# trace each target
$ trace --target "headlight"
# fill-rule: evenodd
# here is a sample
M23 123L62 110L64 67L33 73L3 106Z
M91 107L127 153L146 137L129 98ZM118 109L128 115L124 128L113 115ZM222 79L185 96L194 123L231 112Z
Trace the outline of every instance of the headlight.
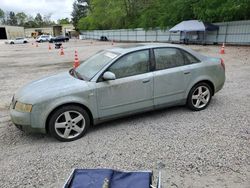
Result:
M32 105L30 104L25 104L17 101L15 105L15 110L22 112L31 112L32 108Z

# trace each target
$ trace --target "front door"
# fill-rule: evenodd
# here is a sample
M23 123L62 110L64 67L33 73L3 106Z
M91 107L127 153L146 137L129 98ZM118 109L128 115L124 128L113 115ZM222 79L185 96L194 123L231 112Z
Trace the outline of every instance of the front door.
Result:
M109 67L106 71L110 71L116 75L116 79L107 81L103 80L98 82L96 86L97 94L97 98L99 117L102 118L109 117L117 115L122 115L127 114L144 109L153 108L153 73L149 72L149 50L142 50L125 55L119 59Z

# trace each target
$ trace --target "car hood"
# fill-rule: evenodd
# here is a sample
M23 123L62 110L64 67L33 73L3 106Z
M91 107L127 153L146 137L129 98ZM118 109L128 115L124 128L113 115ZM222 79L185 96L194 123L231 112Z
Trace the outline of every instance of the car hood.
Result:
M86 81L80 80L72 76L67 72L63 72L65 73L62 73L40 79L32 82L19 89L15 95L15 100L17 100L21 102L29 104L33 104L49 100L52 100L61 97L74 94L75 93L83 92L83 91L88 89L88 82Z

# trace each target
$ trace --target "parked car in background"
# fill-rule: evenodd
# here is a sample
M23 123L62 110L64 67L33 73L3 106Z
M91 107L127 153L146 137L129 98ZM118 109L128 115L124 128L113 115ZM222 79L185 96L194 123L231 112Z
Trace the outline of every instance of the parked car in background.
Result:
M36 38L36 42L47 42L53 37L50 35L41 35Z
M105 36L101 36L100 39L100 41L108 41L108 38Z
M179 45L161 44L155 44L140 44L118 47L101 51L89 58L78 67L69 71L34 81L19 90L13 97L10 109L11 119L14 124L21 129L49 133L60 141L71 141L82 137L90 126L104 121L141 112L177 105L186 105L192 110L197 111L205 109L209 104L212 97L215 93L222 89L225 81L225 65L221 58L217 58L204 56L192 50Z
M68 42L69 41L69 37L62 36L58 36L56 37L52 37L49 41L50 43L59 42Z
M28 40L26 38L20 37L15 38L17 39L12 40L8 40L8 42L6 43L11 44L21 44L28 43Z

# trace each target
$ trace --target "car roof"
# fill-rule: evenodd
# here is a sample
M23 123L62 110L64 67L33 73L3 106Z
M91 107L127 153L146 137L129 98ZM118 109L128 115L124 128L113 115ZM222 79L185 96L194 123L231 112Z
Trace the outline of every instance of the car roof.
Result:
M176 45L163 43L136 43L138 44L134 44L122 45L109 49L111 51L123 54L124 53L128 53L133 51L142 50L150 48L168 47L175 47L179 48L181 47L180 45Z
M180 45L171 44L167 43L139 43L135 44L123 45L108 49L108 51L110 51L115 53L124 54L129 53L135 51L147 49L152 48L154 48L169 47L182 49L190 53L195 56L201 60L205 58L206 57L188 48L184 47Z

